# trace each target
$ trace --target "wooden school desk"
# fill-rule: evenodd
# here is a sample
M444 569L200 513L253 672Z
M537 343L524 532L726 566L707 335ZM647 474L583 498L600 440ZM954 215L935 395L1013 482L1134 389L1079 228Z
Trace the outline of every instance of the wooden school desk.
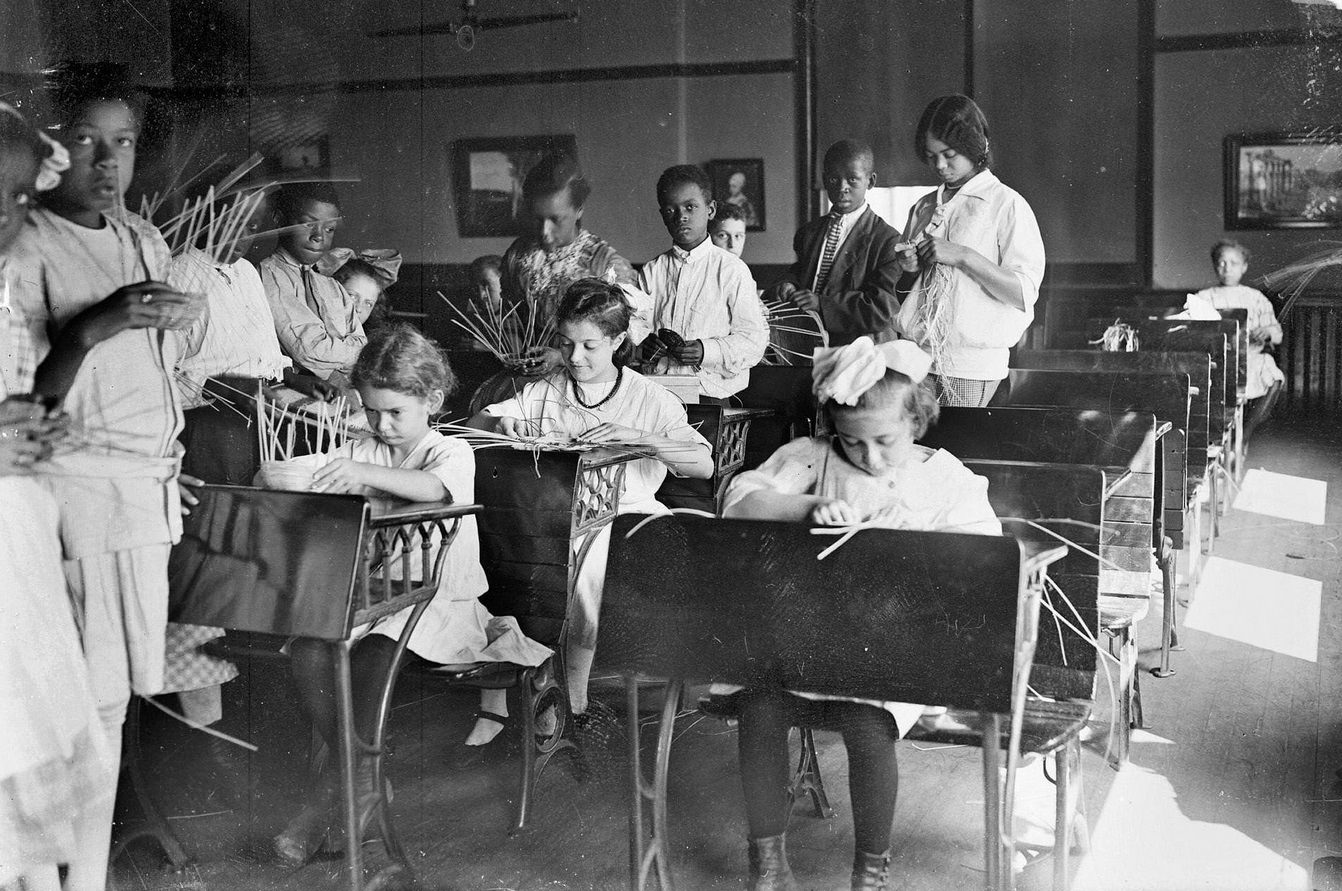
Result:
M376 887L396 873L409 877L410 865L392 827L382 771L383 739L393 690L407 642L437 588L442 567L463 517L480 512L478 505L445 502L415 503L386 499L207 485L200 490L200 502L184 520L185 531L170 560L171 620L260 634L308 637L327 642L335 652L336 698L340 736L339 758L346 839L346 864L350 889ZM349 653L354 628L412 607L413 611L400 636L382 695L372 740L361 740L354 729ZM364 883L361 826L374 817L391 865ZM360 811L355 791L355 755L371 758L375 795Z
M675 716L685 681L717 681L778 690L798 689L841 696L947 705L965 712L947 717L984 750L985 850L988 888L1011 886L1010 808L1000 781L1001 748L1019 752L1022 742L1070 750L1058 765L1065 774L1072 762L1070 747L1090 705L1068 710L1053 702L1036 714L1025 704L1046 567L1066 554L1063 546L1038 550L1011 537L882 530L862 530L822 562L814 557L837 537L814 534L805 524L660 516L635 529L643 517L620 517L614 527L602 619L601 663L626 677L630 771L630 888L643 889L655 874L663 891L673 889L668 833L667 778ZM652 783L642 776L638 718L638 678L667 679ZM1059 837L1070 841L1070 807L1059 824ZM652 835L645 838L644 801L650 802Z

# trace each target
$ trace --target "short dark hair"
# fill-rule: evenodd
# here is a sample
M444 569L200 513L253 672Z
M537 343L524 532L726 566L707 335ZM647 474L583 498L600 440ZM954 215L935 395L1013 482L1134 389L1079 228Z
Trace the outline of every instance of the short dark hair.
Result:
M435 342L408 324L394 324L374 333L360 353L350 374L351 383L357 386L368 386L415 396L424 400L433 390L441 390L445 399L457 388L457 380L444 354Z
M577 279L567 287L556 312L556 325L576 321L590 321L608 338L628 333L633 312L620 285L592 277ZM626 364L634 351L632 340L627 337L612 357L617 366Z
M289 183L281 186L275 194L274 203L275 212L283 222L289 222L297 218L302 212L304 205L310 201L333 204L339 210L341 206L338 193L334 185L324 181Z
M659 177L656 184L656 194L659 205L663 198L670 190L690 183L700 188L706 201L714 201L714 190L712 180L700 166L687 164L673 166L665 170Z
M1219 260L1222 253L1228 250L1234 250L1239 252L1243 258L1244 261L1247 265L1251 257L1251 252L1245 245L1234 239L1228 238L1224 238L1217 241L1213 246L1210 253L1211 259L1213 263Z
M921 160L926 161L926 136L930 134L960 154L971 159L979 170L990 167L992 162L989 140L989 126L985 115L973 99L961 94L953 94L933 100L924 110L917 126L914 137L915 154Z
M710 232L716 231L718 224L733 220L747 222L745 214L740 206L725 201L718 204L714 215L708 226Z
M843 139L831 145L826 151L823 159L822 170L828 170L832 164L837 164L851 160L864 160L869 170L874 168L875 161L874 152L869 144L858 140L848 139Z
M130 110L138 127L143 128L145 95L131 80L126 65L108 62L86 62L63 60L45 72L45 88L53 119L50 123L67 126L90 104L107 101L124 103Z
M939 406L933 392L927 387L914 383L907 375L889 368L883 377L859 397L855 405L849 406L832 402L826 403L832 415L899 408L911 419L915 439L921 438L939 417Z
M561 191L567 190L570 203L574 209L581 209L592 191L577 158L567 153L561 152L544 155L526 175L522 188L523 198L527 203L556 194Z
M472 282L479 283L485 272L491 269L501 274L502 256L492 254L480 256L471 262L469 269Z

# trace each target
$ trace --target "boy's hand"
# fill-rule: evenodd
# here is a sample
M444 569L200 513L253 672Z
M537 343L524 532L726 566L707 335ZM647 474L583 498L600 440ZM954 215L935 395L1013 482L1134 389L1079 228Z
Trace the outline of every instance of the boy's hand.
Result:
M819 313L821 305L819 296L809 289L794 289L790 296L791 300L803 309Z
M784 281L775 285L767 295L776 300L786 300L790 299L793 293L798 290L796 284L790 281Z
M343 457L335 459L323 467L319 468L313 473L314 491L330 494L349 494L366 485L364 478L364 464Z
M693 366L698 366L702 364L704 356L704 346L700 339L683 341L672 353L678 363L682 365Z
M181 505L181 515L189 516L192 508L199 504L199 498L195 490L205 485L203 480L180 472L178 476L178 486Z
M906 273L916 273L919 269L918 246L911 242L902 242L895 245L898 264L901 270Z
M284 383L292 389L306 396L322 401L330 401L338 398L341 392L339 385L310 375L301 374L290 368L284 370L283 377Z
M837 499L826 499L815 505L810 512L809 519L814 525L835 526L851 525L861 522L862 518L856 509L845 501Z

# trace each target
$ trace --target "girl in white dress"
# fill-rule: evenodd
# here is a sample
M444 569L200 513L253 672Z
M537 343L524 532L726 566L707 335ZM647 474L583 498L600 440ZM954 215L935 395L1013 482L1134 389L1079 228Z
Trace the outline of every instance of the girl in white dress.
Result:
M362 349L350 378L361 397L374 436L350 442L322 457L324 462L314 473L314 489L325 493L388 496L413 501L473 502L475 465L472 449L463 439L447 437L429 426L456 381L437 346L411 327L402 325L382 330ZM504 661L533 666L543 663L551 650L525 637L513 617L492 617L478 600L488 587L479 559L479 540L475 517L464 517L442 567L439 588L408 640L410 655L438 665L464 665L484 661ZM362 635L351 654L355 728L362 738L371 738L381 692L391 666L397 641L411 612L410 608L355 632ZM338 744L332 649L324 642L298 637L288 646L301 705L333 752ZM334 787L329 781L274 841L276 852L283 861L300 866L321 842L334 799ZM471 736L492 739L507 717L506 690L482 690L481 712ZM361 764L360 783L368 783L370 771Z
M914 444L939 414L934 396L921 385L931 359L908 340L875 345L864 336L844 347L816 352L814 372L816 396L828 408L835 435L797 439L779 449L759 468L735 477L725 496L723 516L838 525L869 523L892 529L937 530L998 535L1002 532L987 497L987 480L974 474L949 453ZM739 695L739 750L749 829L753 891L785 891L796 888L784 850L789 784L788 731L798 721L840 727L847 751L855 837L852 889L884 889L898 778L895 742L923 710L917 705L844 699L830 696L746 690Z
M648 455L627 465L619 506L619 513L666 513L654 496L669 471L681 477L709 478L714 471L709 443L689 425L684 405L668 390L624 365L634 351L628 335L632 311L620 286L589 277L570 285L558 307L556 340L564 362L561 371L526 385L516 397L487 407L471 419L471 425L524 439L555 436L576 439L578 443L639 449ZM577 715L586 712L586 686L596 647L597 623L608 553L609 527L604 528L592 544L575 585L580 610L569 630L566 667L572 711Z

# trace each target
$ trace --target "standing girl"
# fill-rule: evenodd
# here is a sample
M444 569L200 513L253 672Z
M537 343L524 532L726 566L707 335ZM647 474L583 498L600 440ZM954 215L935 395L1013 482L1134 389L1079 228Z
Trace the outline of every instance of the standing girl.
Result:
M735 477L725 496L723 516L803 522L823 526L869 523L893 529L938 530L998 535L1002 531L987 498L987 481L971 472L952 455L914 444L937 418L938 408L929 391L920 385L930 366L929 358L906 340L874 346L869 337L862 337L847 346L817 352L813 375L816 395L829 412L834 435L798 439L782 447L757 469ZM796 724L835 726L841 730L847 752L855 841L852 889L884 890L898 780L895 742L921 714L922 706L748 689L739 695L739 753L748 819L752 891L792 891L796 889L783 845L789 805L788 732Z
M41 362L36 371L34 393L63 399L71 424L71 439L43 466L43 478L58 502L65 573L108 749L119 752L122 724L131 694L153 695L162 689L168 595L167 555L181 532L181 500L178 490L181 416L172 372L187 343L184 330L197 319L202 304L162 283L168 273L169 247L151 226L127 226L114 211L133 173L140 122L132 89L102 66L67 66L60 69L52 90L61 142L69 152L71 167L28 219L24 251L15 264L18 283L16 304L25 316ZM86 810L81 859L71 865L68 887L103 888L110 845L112 795L117 777L114 767L102 777L106 795Z
M115 752L106 746L62 573L57 507L49 492L34 478L62 433L62 424L46 417L41 405L18 398L30 390L34 360L31 341L11 298L0 304L0 506L0 611L0 712L5 718L0 724L0 888L16 884L31 891L59 888L58 864L70 864L71 887L93 887L102 881L88 865L105 862L106 854L88 850L103 834L89 812L106 812L112 792L106 777L115 770ZM10 106L0 102L0 292L10 298L20 283L11 276L10 261L36 191L52 189L67 161L64 149L39 136Z
M1045 253L1036 218L1025 199L992 174L987 121L979 107L965 95L950 95L934 100L923 112L914 137L915 153L935 171L941 183L936 191L919 200L911 210L898 256L902 274L897 290L904 297L896 324L903 336L918 343L932 355L931 379L940 405L985 406L1008 371L1009 352L1031 324L1045 265Z
M326 493L392 496L412 501L473 501L475 464L471 447L463 440L446 437L429 426L456 381L437 346L411 327L401 325L384 329L361 351L350 377L362 400L373 436L347 443L324 457L328 461L314 472L315 489ZM504 661L533 666L543 663L551 651L523 635L514 618L490 616L478 599L488 586L479 561L479 542L475 517L464 517L447 555L438 590L411 635L407 646L413 656L433 664L467 664L484 661ZM352 650L351 665L356 730L364 740L372 737L381 692L393 660L397 642L411 611L407 609L372 625ZM290 643L293 673L302 706L332 751L339 745L335 699L333 651L326 642L299 638ZM315 850L326 831L334 799L334 784L326 781L309 804L274 841L278 855L289 864L301 865ZM488 742L499 732L507 715L506 690L481 691L481 712L468 743L479 737ZM361 764L360 783L370 783L371 771Z
M501 287L505 307L525 302L531 323L538 330L554 317L559 304L569 285L582 278L595 277L611 283L636 284L636 275L631 265L609 244L582 227L583 212L591 189L576 158L561 153L544 156L527 174L522 186L522 209L533 231L515 240L504 254L501 269ZM538 348L528 373L549 374L558 368L562 359L554 349Z
M579 443L633 448L648 455L628 464L618 506L621 513L665 513L667 509L654 496L669 470L677 476L706 479L714 473L709 443L690 427L683 404L668 390L625 366L633 352L628 333L632 312L620 286L589 277L571 285L558 307L556 340L564 362L561 371L526 385L516 397L487 407L470 421L471 425L524 439L557 434L575 438ZM584 562L574 587L581 609L570 630L566 667L571 705L577 715L586 711L586 684L596 649L597 627L610 533L608 526L600 532Z

